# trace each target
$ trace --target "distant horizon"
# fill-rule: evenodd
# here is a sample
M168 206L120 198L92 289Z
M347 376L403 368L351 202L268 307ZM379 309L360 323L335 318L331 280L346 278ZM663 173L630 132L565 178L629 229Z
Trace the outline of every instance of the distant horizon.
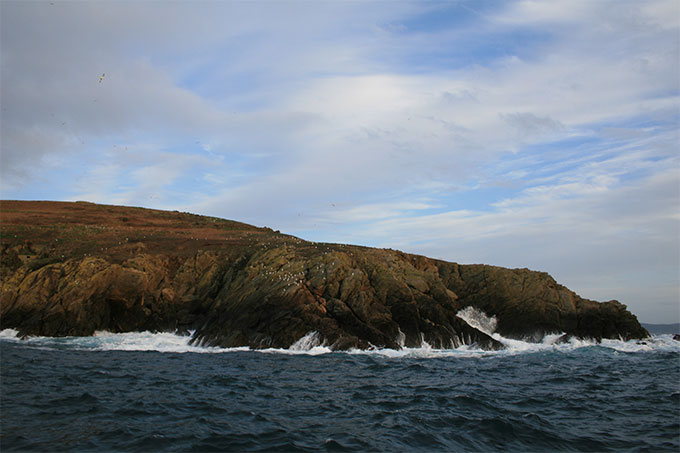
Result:
M390 248L450 261L542 270L586 299L620 301L640 318L655 322L680 321L680 154L680 3L675 0L568 0L332 2L268 1L177 2L173 1L77 2L51 1L0 1L0 199L79 201L189 212L270 227L307 240Z

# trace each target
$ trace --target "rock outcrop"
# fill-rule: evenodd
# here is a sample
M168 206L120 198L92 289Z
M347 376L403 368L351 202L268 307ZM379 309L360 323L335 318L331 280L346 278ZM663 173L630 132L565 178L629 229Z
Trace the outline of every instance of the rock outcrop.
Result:
M193 343L214 346L287 347L313 330L333 349L418 346L425 342L435 347L454 347L472 343L487 349L503 348L502 344L455 315L466 306L473 306L498 319L497 331L507 337L540 339L546 333L564 332L577 337L602 338L643 338L649 335L619 302L598 303L581 298L544 273L479 265L460 265L390 250L308 242L270 230L228 221L182 213L77 203L27 202L2 201L2 239L0 328L16 328L20 335L90 335L97 331L194 331Z

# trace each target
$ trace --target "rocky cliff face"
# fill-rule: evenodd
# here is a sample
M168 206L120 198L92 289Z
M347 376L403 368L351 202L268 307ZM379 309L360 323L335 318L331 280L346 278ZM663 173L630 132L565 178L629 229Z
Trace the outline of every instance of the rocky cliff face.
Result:
M452 347L473 343L491 350L503 345L455 315L466 306L474 306L498 318L498 331L505 336L540 339L545 333L564 332L573 336L596 338L641 338L649 335L619 302L599 303L582 299L543 273L478 265L460 265L389 250L307 242L280 233L233 222L187 214L78 203L2 202L2 239L0 328L17 328L21 335L90 335L97 331L194 331L194 343L220 346L287 347L313 330L335 349L381 347L420 346L423 341L435 347Z

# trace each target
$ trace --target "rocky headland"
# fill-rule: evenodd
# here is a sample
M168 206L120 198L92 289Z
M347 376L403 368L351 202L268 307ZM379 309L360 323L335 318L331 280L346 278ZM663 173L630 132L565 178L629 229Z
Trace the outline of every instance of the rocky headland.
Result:
M4 201L0 203L1 245L0 275L2 282L0 305L0 329L16 328L21 336L86 336L98 331L193 331L194 344L228 347L285 348L312 331L333 349L418 346L424 343L443 348L472 344L491 350L504 347L501 343L456 315L470 305L497 319L496 332L511 338L541 340L546 333L564 333L566 337L639 339L649 336L636 317L617 301L600 303L581 298L545 273L483 265L463 265L385 249L310 242L272 230L221 219L184 213L86 203Z

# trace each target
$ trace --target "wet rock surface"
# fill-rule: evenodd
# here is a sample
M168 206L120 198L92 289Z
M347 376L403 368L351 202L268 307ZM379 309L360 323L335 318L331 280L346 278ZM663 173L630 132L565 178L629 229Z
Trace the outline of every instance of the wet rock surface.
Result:
M53 336L91 335L96 331L194 331L193 343L214 346L287 347L313 330L334 349L431 345L446 348L472 343L489 350L503 348L502 344L455 315L466 306L473 306L498 319L497 331L505 336L540 340L546 333L563 332L574 337L603 338L643 338L649 336L625 306L615 301L599 303L581 298L544 273L482 265L460 265L390 250L308 242L270 230L229 221L181 213L79 203L25 202L2 201L2 235L0 327L18 329L21 335Z

